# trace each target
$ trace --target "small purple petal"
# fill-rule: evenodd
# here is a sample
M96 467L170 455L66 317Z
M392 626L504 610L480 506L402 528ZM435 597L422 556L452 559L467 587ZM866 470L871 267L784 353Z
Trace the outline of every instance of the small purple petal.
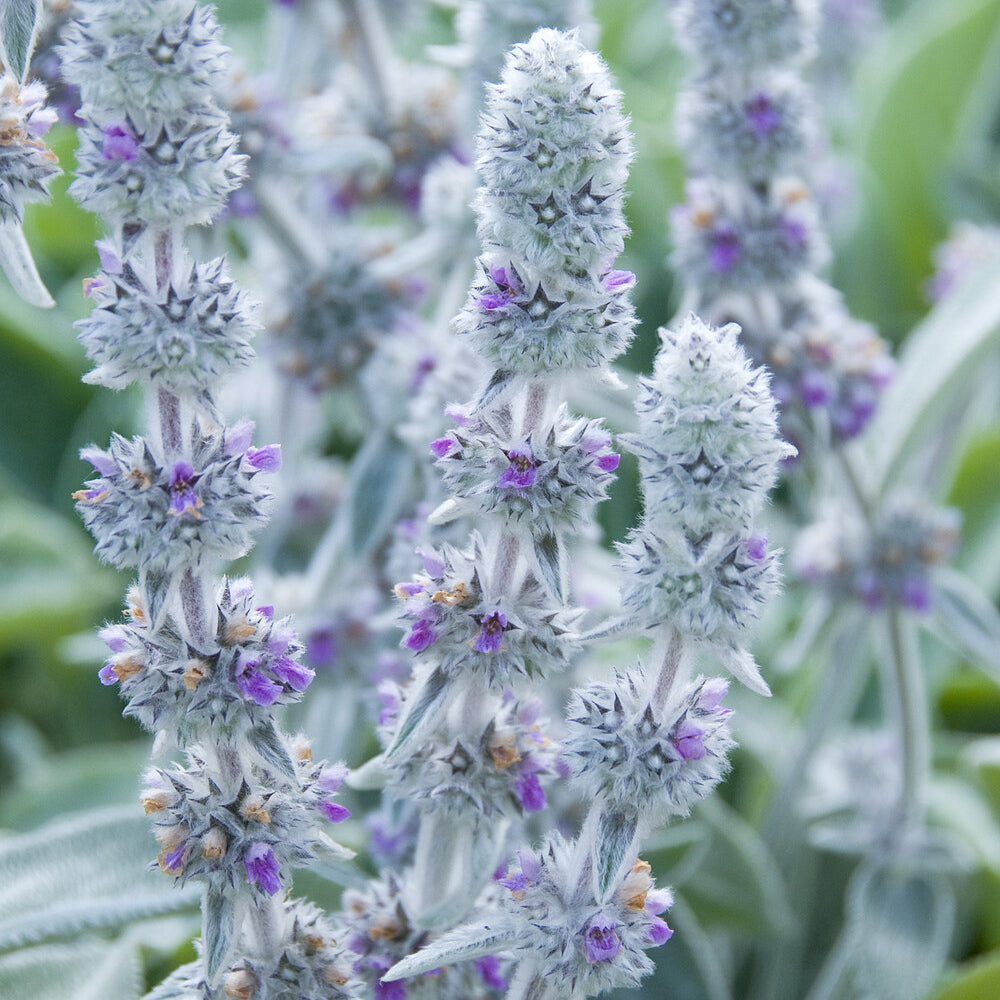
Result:
M753 562L758 564L763 562L767 554L767 536L762 534L755 534L745 539L743 546L746 556Z
M349 773L348 767L343 763L338 763L327 767L322 771L316 781L316 786L319 790L330 793L335 792L339 789Z
M488 988L496 990L505 990L508 984L500 971L500 963L498 958L492 955L488 955L474 960L474 965L484 983Z
M502 308L508 304L511 300L510 294L505 293L488 293L479 297L478 302L479 307L485 310L492 311Z
M616 453L611 453L597 457L596 464L601 470L607 472L611 472L617 469L620 463L620 455Z
M270 473L278 472L281 467L281 444L271 444L260 448L249 447L245 453L246 459L251 466L259 471Z
M751 126L758 137L764 138L780 125L781 117L766 94L760 91L744 105Z
M103 132L102 155L105 160L120 160L130 163L138 158L139 142L124 123L115 123L104 128Z
M256 884L269 895L276 893L281 887L278 864L270 846L262 842L254 842L249 847L244 857L244 861L248 882L252 884Z
M433 454L439 458L445 457L451 450L456 443L448 436L436 439L430 443L430 449Z
M655 916L649 930L649 938L655 946L659 946L663 944L672 936L674 932L663 920Z
M109 242L102 240L95 241L95 246L98 252L101 266L104 271L110 274L121 274L123 269L122 261L117 252Z
M186 849L186 842L182 842L172 851L165 854L164 858L166 871L173 873L182 867L184 856Z
M268 621L273 621L274 615L274 605L263 605L261 606L257 606L254 610L263 618Z
M526 773L521 773L515 783L515 793L523 809L527 812L537 812L546 808L546 799L544 791L535 772L531 771Z
M900 599L904 606L918 613L926 613L932 608L932 596L926 580L922 576L908 575L902 582Z
M685 720L675 731L671 741L683 759L688 760L699 760L705 757L705 750L702 738L705 731L689 720Z
M599 914L593 918L588 926L585 936L586 955L588 963L593 964L594 962L608 960L617 956L622 950L621 942L615 933L615 923L609 918Z
M122 652L128 647L127 641L116 626L109 626L99 630L98 637L106 644L110 651L115 653Z
M835 388L830 378L824 373L815 369L807 369L803 373L800 385L800 393L803 403L810 408L818 408L828 404L835 394Z
M224 435L224 451L227 456L232 456L245 453L249 448L255 424L252 420L243 420L226 429Z
M530 487L535 481L537 477L537 469L532 460L531 453L526 446L512 448L508 453L510 464L498 481L497 486L504 488L514 488L518 489Z
M262 706L268 706L274 703L282 693L283 689L281 685L272 681L258 670L248 664L244 664L237 673L236 680L237 685L245 697L250 699Z
M784 242L789 246L793 248L800 249L806 245L808 238L808 230L805 224L797 219L785 217L781 223L781 231Z
M644 908L646 912L656 915L662 913L673 904L673 896L669 889L656 889L647 893L645 904Z
M727 681L721 678L712 678L705 682L696 703L697 707L707 712L717 708L728 691L729 685Z
M296 691L304 691L315 677L315 672L311 669L294 661L290 658L282 655L275 658L270 665L271 671L280 681Z
M110 455L106 452L93 447L81 449L80 458L91 464L99 475L109 477L118 474L118 467Z
M709 257L712 268L719 272L729 272L740 256L741 252L739 240L734 230L727 227L719 227L712 235L712 244Z
M323 801L319 803L319 808L326 819L333 823L339 823L349 818L351 814L347 808L335 802L329 801Z
M611 270L605 277L604 281L607 288L615 288L628 287L634 285L636 278L635 273L624 270Z
M430 646L437 639L437 632L426 620L422 619L413 624L410 632L403 642L404 646L416 652L421 652Z
M100 680L102 685L109 686L113 685L118 682L118 676L114 669L114 664L109 662L102 667L98 674Z
M524 892L531 883L531 879L522 872L511 872L506 877L498 879L499 884L513 892Z
M388 982L384 982L380 979L375 981L374 986L374 1000L405 1000L407 993L406 983L402 980L396 980Z
M268 652L278 655L285 653L289 647L297 638L297 633L291 623L291 619L285 618L273 627L267 641ZM269 609L272 614L268 617L273 617L273 607Z
M444 414L455 423L460 426L465 426L471 422L468 412L468 404L450 404L444 408Z
M493 653L498 651L502 648L503 632L507 625L507 618L501 611L497 611L482 618L480 631L472 644L472 648L478 652L485 653Z
M444 572L444 564L440 557L432 550L426 550L422 548L418 548L415 553L421 557L425 573L434 578L442 576Z

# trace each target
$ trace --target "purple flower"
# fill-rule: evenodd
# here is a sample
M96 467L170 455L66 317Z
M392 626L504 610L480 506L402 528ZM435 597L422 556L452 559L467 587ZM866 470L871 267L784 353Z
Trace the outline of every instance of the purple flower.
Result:
M263 706L268 706L274 703L283 691L282 686L272 681L256 668L261 660L254 658L249 658L241 661L236 673L236 683L244 696Z
M510 296L503 293L488 293L479 297L478 304L481 308L491 311L502 308L508 304L510 300Z
M492 955L488 955L474 960L474 966L487 987L496 990L505 990L508 984L500 971L500 963L498 958Z
M810 408L824 407L833 397L835 389L829 376L817 369L807 369L803 373L800 385L800 392L803 403Z
M107 626L98 631L98 636L104 642L111 652L117 653L122 652L128 647L128 643L116 626Z
M611 472L617 469L620 463L620 455L616 453L610 453L598 457L596 463L601 470L607 472Z
M478 652L485 653L493 653L502 649L503 631L507 625L507 618L501 611L497 610L491 614L482 618L480 631L472 643L472 648Z
M347 808L340 804L332 801L324 800L319 803L319 808L326 819L333 823L338 823L343 821L350 817L351 813Z
M537 469L532 460L531 452L527 445L514 447L507 453L510 463L498 481L497 486L505 488L528 488L535 482L537 475Z
M117 252L109 242L102 240L95 241L95 246L98 252L101 266L104 271L110 274L121 274L123 269L123 264Z
M673 934L673 930L663 920L655 916L649 930L649 938L655 946L659 946L665 943Z
M254 610L262 617L268 621L273 621L274 615L274 605L262 605L255 607Z
M744 540L743 547L744 552L747 558L754 563L759 564L764 560L767 554L767 539L766 535L760 534L755 534Z
M271 473L279 471L281 464L281 444L271 444L258 449L251 447L247 448L245 455L247 461L255 470Z
M636 277L634 273L626 270L612 270L605 276L604 280L605 286L609 289L614 289L631 286L635 283Z
M644 908L645 911L651 914L657 915L663 912L673 904L673 896L669 889L655 889L647 893Z
M338 763L327 767L322 771L316 781L316 787L322 791L331 793L335 792L339 789L349 773L348 767L343 763Z
M521 805L525 812L537 812L546 808L546 797L535 770L521 771L515 783L515 793Z
M734 230L729 227L719 227L712 233L712 243L709 257L712 268L719 272L727 272L733 268L741 253L739 240Z
M270 896L276 893L281 887L278 864L271 848L268 844L261 842L254 842L249 847L244 857L244 861L248 883L257 885Z
M689 720L685 720L676 729L671 739L675 748L684 760L701 760L705 755L705 750L702 739L704 730Z
M717 709L728 690L728 682L721 678L711 678L703 686L701 692L696 703L697 707L706 711Z
M118 472L118 468L114 461L108 453L99 449L92 447L81 449L80 457L92 465L97 473L103 477L115 476Z
M194 470L189 463L182 461L175 464L170 477L169 484L171 495L169 509L171 513L180 516L186 514L192 514L197 517L197 509L203 504L192 488L192 481L194 477Z
M612 959L620 953L622 949L621 943L614 931L615 923L607 917L599 914L590 921L585 936L586 955L588 963Z
M114 668L114 664L110 662L103 666L99 672L98 676L103 686L110 686L116 684L119 678Z
M918 613L926 613L931 609L932 603L931 593L926 581L922 576L910 574L903 579L900 594L900 599L904 606Z
M105 127L103 131L102 155L105 160L118 160L129 162L136 160L138 156L139 144L136 138L124 123L118 122Z
M786 217L781 220L781 231L784 242L791 248L801 248L805 246L808 238L808 232L807 228L803 222L797 219Z
M186 842L182 841L179 845L164 855L164 869L170 873L177 873L182 869L184 857L186 850Z
M780 125L781 117L766 94L761 91L743 105L753 130L760 138L767 136Z
M315 677L315 672L307 667L298 663L286 656L276 656L271 664L271 670L278 679L296 691L304 691Z
M404 640L402 645L416 652L421 652L430 646L437 638L438 634L427 619L421 618L412 627L410 632Z
M446 436L441 438L436 439L430 443L430 449L433 454L439 458L445 457L451 450L455 443L450 437Z
M243 420L224 431L224 450L226 455L230 456L245 453L249 447L255 424L250 420Z
M406 983L402 980L397 980L386 983L379 979L374 982L374 996L375 1000L405 1000L407 993Z

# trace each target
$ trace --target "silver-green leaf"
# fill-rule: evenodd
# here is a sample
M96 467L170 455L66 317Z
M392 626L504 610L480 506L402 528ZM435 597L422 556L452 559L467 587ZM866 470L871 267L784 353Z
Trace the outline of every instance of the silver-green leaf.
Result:
M40 0L0 0L0 52L5 66L16 78L19 82L23 82L27 72L37 35L38 21L41 4Z

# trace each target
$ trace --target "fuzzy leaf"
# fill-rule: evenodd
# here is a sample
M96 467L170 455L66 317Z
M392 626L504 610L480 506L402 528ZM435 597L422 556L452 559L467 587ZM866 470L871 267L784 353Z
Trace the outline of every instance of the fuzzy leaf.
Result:
M631 860L632 848L635 839L638 821L638 812L630 811L606 811L601 814L594 844L594 867L597 899L603 903L610 895L624 866Z
M397 963L382 977L382 981L391 981L422 974L443 965L461 961L467 961L503 950L515 940L516 934L514 929L501 926L469 925L441 935L428 945Z
M1000 340L1000 256L986 262L951 295L947 296L909 336L901 356L897 377L887 390L866 436L872 444L870 470L874 485L881 489L889 488L896 482L900 468L922 442L922 436L947 406L962 394L967 394L970 380Z
M388 775L384 765L384 756L379 754L358 767L351 770L346 779L346 783L349 787L361 790L380 790L385 787Z
M411 449L396 439L383 434L371 437L360 450L352 463L351 477L354 485L349 502L349 544L352 555L358 558L365 556L384 541L391 528L398 520L412 480L413 462Z
M138 1000L142 975L140 957L137 947L129 941L110 943L98 940L87 940L79 942L41 945L0 956L0 996L11 999L38 1000Z
M175 970L169 977L144 996L143 1000L200 1000L203 995L200 990L186 988L184 984L190 980L197 981L201 970L201 963L197 960Z
M14 291L29 304L42 308L51 308L55 306L55 302L42 282L37 270L31 251L23 235L21 225L15 221L0 223L0 263Z
M0 950L7 950L34 942L74 936L85 930L120 928L142 918L195 907L197 896L196 888L177 889L172 880L147 869L156 848L146 820L135 806L116 807L65 816L27 833L0 837Z
M448 687L447 678L440 669L435 669L424 683L412 707L402 719L393 741L383 756L387 760L400 753L425 718L438 704Z
M207 977L211 985L215 984L221 971L225 968L236 944L235 893L231 888L210 886L205 893L203 900L203 942Z
M933 574L935 615L942 637L949 641L961 655L965 656L988 672L996 682L1000 682L1000 613L978 587L962 574L941 567Z
M946 962L955 917L955 899L946 878L939 871L899 871L875 862L866 862L857 870L848 888L847 903L847 925L852 931L851 962L856 982L881 1000L906 1000L925 995L938 977Z
M749 689L762 696L769 697L771 692L769 687L761 675L752 655L747 651L734 646L718 648L719 658L732 675Z
M20 82L24 82L35 41L40 4L40 0L3 0L0 4L0 52L5 66Z

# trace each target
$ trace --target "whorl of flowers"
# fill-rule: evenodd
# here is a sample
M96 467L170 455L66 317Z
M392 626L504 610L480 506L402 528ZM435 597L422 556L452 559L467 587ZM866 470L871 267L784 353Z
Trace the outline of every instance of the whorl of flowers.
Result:
M947 562L958 548L960 517L955 509L933 507L915 496L902 495L890 499L879 511L874 524L869 528L864 521L846 510L831 508L816 522L801 531L791 557L792 570L800 577L823 588L836 599L850 598L859 601L870 610L878 610L889 605L901 606L918 613L927 613L934 604L933 568Z
M440 553L424 552L424 573L396 586L396 593L402 604L403 620L409 630L401 643L448 676L459 677L473 671L483 676L494 689L502 690L513 678L565 669L575 648L573 632L581 613L553 604L538 576L528 571L501 590L493 584L491 551L477 533L468 552L445 544Z
M747 655L737 651L765 601L775 592L779 582L776 555L768 551L766 537L753 531L753 522L776 478L781 461L795 452L778 437L774 405L763 370L751 368L736 340L738 329L733 324L716 330L691 314L676 331L661 330L662 347L651 379L644 381L638 407L641 433L625 441L639 456L645 515L641 525L622 546L623 602L630 617L648 627L667 623L692 640L710 642L742 681L762 693L768 690Z
M627 231L623 213L624 183L632 148L625 118L620 109L621 93L613 88L601 59L582 46L575 32L539 29L528 42L511 49L500 84L490 87L479 141L477 166L482 182L475 204L483 247L481 272L455 325L498 370L537 376L555 369L600 367L622 352L628 344L634 319L628 297L632 276L612 269Z
M228 783L212 764L206 766L201 747L189 747L186 765L152 769L146 774L142 801L146 814L154 816L153 825L162 848L157 862L161 870L182 882L192 877L218 887L243 881L255 892L273 896L283 887L282 871L309 861L330 843L321 827L347 819L351 813L333 798L347 772L345 767L312 763L311 756L299 756L294 763L294 773L288 774L263 765L244 769Z
M416 975L444 963L491 954L500 949L511 952L517 964L510 986L511 996L527 996L544 1000L568 1000L593 996L618 987L635 986L654 968L645 951L664 943L673 932L658 915L671 905L672 897L668 890L656 890L647 863L639 859L619 878L603 903L595 898L591 884L590 860L579 844L556 833L549 836L538 853L525 849L518 851L518 863L498 883L509 891L485 923L464 925L431 941L427 947L399 963L384 978L388 983Z
M26 203L47 199L49 182L60 173L55 155L45 147L42 137L56 120L56 111L45 107L46 88L37 81L21 85L9 74L0 79L0 223L22 223Z
M110 246L103 244L104 270L88 284L88 293L96 307L87 317L77 322L78 338L96 366L84 380L118 390L134 381L153 379L176 395L188 395L207 406L220 381L248 363L253 354L248 344L256 329L246 295L225 276L223 259L193 263L159 292L122 260Z
M868 422L893 369L882 342L871 325L851 319L836 292L817 277L830 255L816 202L808 185L809 163L819 145L818 111L802 80L803 65L814 53L818 20L815 0L683 0L674 9L678 43L689 53L693 69L678 100L677 131L691 171L684 202L672 211L673 261L687 285L689 305L711 322L738 321L745 346L755 362L768 364L776 373L775 394L782 408L782 432L796 443L838 444L857 435Z
M87 488L74 494L81 517L97 541L96 551L100 558L118 568L138 567L142 571L168 576L208 558L236 558L250 549L253 536L267 520L265 501L271 496L258 479L260 472L275 472L280 466L280 449L275 444L258 449L248 446L249 429L239 424L228 432L219 431L196 440L191 461L183 460L167 463L157 458L152 445L140 436L129 440L115 433L107 450L85 449L82 456L93 464L99 477L88 481Z
M589 798L601 798L614 813L641 813L644 824L656 825L670 815L687 815L692 805L709 794L730 769L727 754L735 745L729 735L728 710L720 704L729 686L724 680L698 678L677 698L671 700L665 709L654 709L646 695L642 672L636 671L626 676L618 674L614 685L596 683L574 692L569 708L564 752L575 777Z
M522 522L537 534L550 534L579 523L590 515L594 505L605 498L620 456L611 450L611 438L598 421L571 417L563 405L551 423L532 432L525 441L517 438L510 424L510 411L461 418L458 427L431 443L431 450L437 455L446 488L461 502L454 512L495 514L513 528Z
M313 671L299 662L303 651L289 616L275 621L273 607L258 604L250 580L223 581L216 603L217 611L213 642L204 649L183 637L183 627L169 612L154 630L143 606L138 588L129 593L129 621L104 627L100 635L111 653L99 676L104 685L119 683L121 697L128 702L124 714L136 717L148 730L170 732L182 745L208 730L237 737L270 722L272 706L296 702L315 676Z
M556 751L537 720L540 703L522 704L509 697L478 734L450 735L442 728L427 734L420 745L410 754L393 761L388 767L390 785L396 795L453 814L457 820L472 815L494 822L498 813L514 816L541 811L547 804L541 778L550 777L556 772Z
M110 220L160 225L208 223L223 207L243 175L245 158L236 152L237 138L228 130L228 117L221 109L216 96L227 71L226 50L218 40L219 28L210 9L186 1L114 0L110 5L96 0L80 0L77 23L69 31L62 50L64 75L67 81L80 87L83 101L79 116L84 120L77 153L78 173L70 191L83 205ZM114 71L93 73L95 63Z

